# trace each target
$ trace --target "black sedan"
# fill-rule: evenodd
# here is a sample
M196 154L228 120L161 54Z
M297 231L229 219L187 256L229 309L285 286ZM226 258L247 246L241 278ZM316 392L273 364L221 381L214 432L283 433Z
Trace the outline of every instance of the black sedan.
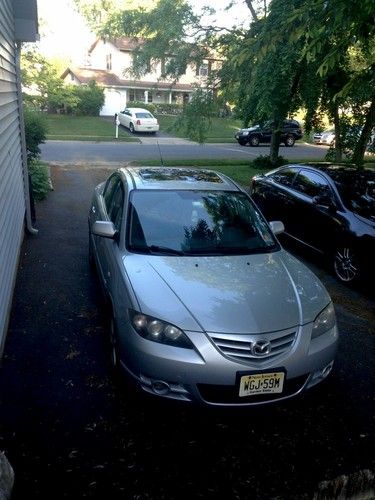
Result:
M358 170L354 167L346 167L331 165L288 165L264 174L255 176L252 181L252 197L268 220L278 219L284 222L286 235L329 257L336 276L340 281L348 283L357 281L374 271L375 241L375 171L367 170Z

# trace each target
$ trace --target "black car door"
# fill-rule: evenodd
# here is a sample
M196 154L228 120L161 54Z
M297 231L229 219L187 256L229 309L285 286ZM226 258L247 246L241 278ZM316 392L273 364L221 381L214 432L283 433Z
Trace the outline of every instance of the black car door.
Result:
M284 224L287 232L289 230L295 202L293 198L293 194L290 189L294 179L299 169L284 167L269 175L264 176L257 179L253 186L252 197L268 221L275 220L281 220Z
M336 203L335 195L327 179L318 172L306 169L301 169L293 182L293 186L295 204L293 213L291 214L294 220L291 235L297 238L315 249L322 251L329 248L340 228L340 222L336 215Z

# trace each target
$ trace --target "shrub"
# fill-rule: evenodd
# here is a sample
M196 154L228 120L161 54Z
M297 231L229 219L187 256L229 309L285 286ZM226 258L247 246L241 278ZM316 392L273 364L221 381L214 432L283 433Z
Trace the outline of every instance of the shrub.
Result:
M276 168L283 165L286 165L288 162L284 157L280 156L278 156L276 164L271 164L271 159L269 155L260 155L252 161L252 165L254 168L265 169L271 169Z
M51 183L50 178L49 171L47 166L36 161L32 160L28 165L28 168L30 176L33 196L36 201L40 201L46 198L47 194L51 189Z
M24 111L25 135L26 142L27 156L28 163L37 158L39 158L41 152L39 145L44 143L46 138L47 128L46 122L44 116L39 112L25 106Z
M151 103L147 103L140 101L128 101L126 105L126 107L131 108L141 108L146 109L152 113L153 114L157 113L156 112L156 108L155 104Z
M95 81L91 81L87 86L73 86L72 90L73 94L77 97L77 103L76 108L74 112L79 115L92 116L98 116L100 111L104 104L105 99L104 94L104 88L98 87Z
M167 115L171 115L175 116L181 114L183 110L183 106L179 104L174 103L168 104L170 103L155 103L156 113L158 114Z

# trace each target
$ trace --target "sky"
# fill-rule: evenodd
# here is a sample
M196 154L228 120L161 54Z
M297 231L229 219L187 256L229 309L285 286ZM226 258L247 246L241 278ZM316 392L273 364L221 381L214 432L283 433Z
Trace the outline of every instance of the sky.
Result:
M76 65L81 65L88 48L95 39L95 35L90 32L80 15L74 10L72 0L38 0L38 12L40 27L41 40L39 43L39 50L47 57L66 59ZM216 24L222 26L230 27L235 24L241 24L244 20L249 18L249 12L243 0L237 0L237 4L228 12L222 11L228 4L230 0L191 0L190 3L198 12L204 5L208 5L216 9L219 13L216 17Z

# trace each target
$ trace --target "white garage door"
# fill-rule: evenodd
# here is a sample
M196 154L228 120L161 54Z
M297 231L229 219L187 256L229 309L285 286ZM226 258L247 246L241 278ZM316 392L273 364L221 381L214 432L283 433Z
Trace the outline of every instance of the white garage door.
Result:
M105 102L103 107L100 112L100 116L113 116L124 108L124 104L125 100L120 91L106 89L104 92L105 98Z

